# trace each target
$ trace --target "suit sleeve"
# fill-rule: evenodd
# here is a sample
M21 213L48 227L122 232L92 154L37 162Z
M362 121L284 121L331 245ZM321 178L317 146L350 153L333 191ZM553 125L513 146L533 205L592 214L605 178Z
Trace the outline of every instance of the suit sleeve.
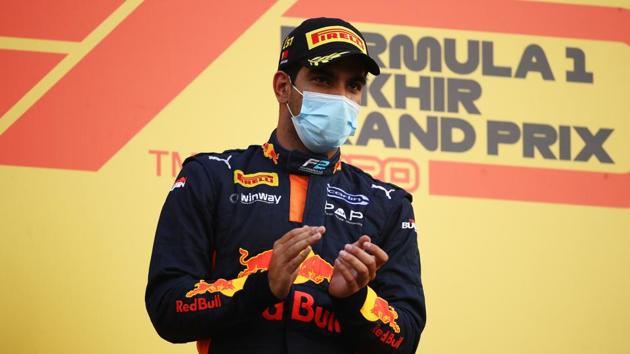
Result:
M389 256L388 262L379 269L375 279L369 285L350 297L332 299L344 331L350 332L350 338L356 338L356 347L359 353L414 353L418 345L421 333L425 325L426 315L424 295L420 273L420 262L413 209L408 198L402 198L398 206L390 214L389 223L384 229L381 247Z
M268 306L278 301L270 291L266 272L254 274L242 278L230 279L212 279L211 273L213 246L213 217L215 213L218 192L212 177L199 161L189 159L185 162L181 172L168 196L162 209L157 228L153 247L145 296L146 307L154 327L161 337L171 342L178 343L204 339L213 336L217 331L231 328L259 313Z

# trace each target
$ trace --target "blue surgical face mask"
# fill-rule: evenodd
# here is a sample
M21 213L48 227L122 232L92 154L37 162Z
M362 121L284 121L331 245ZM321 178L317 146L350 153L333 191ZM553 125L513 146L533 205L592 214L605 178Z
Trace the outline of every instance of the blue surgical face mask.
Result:
M303 96L301 109L299 114L295 117L287 102L287 107L292 117L292 121L299 137L305 146L311 151L318 153L324 153L335 149L344 144L348 137L354 135L357 124L357 117L360 105L344 96L327 94L307 91L301 92L293 85L292 86L295 90Z

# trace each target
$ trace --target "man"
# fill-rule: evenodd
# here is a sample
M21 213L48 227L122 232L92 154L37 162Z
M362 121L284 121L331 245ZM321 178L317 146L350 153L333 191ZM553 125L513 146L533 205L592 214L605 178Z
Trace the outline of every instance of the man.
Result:
M146 305L152 321L160 336L172 342L197 341L198 351L204 353L414 353L425 322L425 309L411 196L400 188L374 179L357 168L340 162L340 146L354 133L359 104L368 72L378 76L379 66L369 57L363 36L352 25L339 19L319 18L304 21L283 40L278 70L273 79L273 89L279 104L278 126L267 143L242 150L229 150L219 154L200 154L187 159L164 205L157 228L146 294Z

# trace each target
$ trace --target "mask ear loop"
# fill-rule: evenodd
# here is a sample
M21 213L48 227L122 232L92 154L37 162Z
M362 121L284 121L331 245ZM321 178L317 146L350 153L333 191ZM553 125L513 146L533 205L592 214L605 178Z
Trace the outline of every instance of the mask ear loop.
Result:
M288 103L288 102L286 103L285 104L287 108L290 113L291 117L293 118L297 117L292 113L292 111L289 106Z
M302 97L303 95L303 93L299 91L295 85L293 85L290 75L289 77L289 81L293 89L298 92ZM292 113L292 111L289 106L288 101L284 104L286 105L288 110L290 113L292 118L293 118L297 117Z

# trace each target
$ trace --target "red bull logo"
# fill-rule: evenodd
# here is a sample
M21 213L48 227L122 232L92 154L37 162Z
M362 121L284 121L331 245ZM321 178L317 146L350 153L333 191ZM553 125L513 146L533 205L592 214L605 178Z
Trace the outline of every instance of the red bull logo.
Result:
M185 297L190 298L199 295L216 293L220 293L226 296L231 297L237 292L243 289L247 277L238 278L229 280L223 279L219 279L211 283L207 283L206 281L202 280L195 284L194 289L187 292Z
M401 228L404 229L414 229L415 231L416 227L415 220L413 219L408 219L408 221L404 222L401 223Z
M273 144L269 143L265 143L262 145L263 153L264 157L268 158L272 160L274 164L278 163L279 154L275 151Z
M389 330L384 330L378 326L374 326L371 332L383 343L397 350L404 341L404 336L397 336Z
M325 280L330 281L333 270L333 266L321 257L311 252L308 257L303 261L298 270L298 276L294 282L300 284L309 281L319 284ZM249 252L245 249L239 248L240 257L239 262L246 268L238 274L239 278L247 276L254 273L268 270L272 255L272 250L264 251L248 258Z
M326 329L332 333L341 333L341 327L339 322L335 317L335 313L316 304L314 297L308 293L296 290L294 293L294 298L292 303L291 318L302 322L311 323L322 329Z
M246 249L240 248L239 249L240 256L239 261L246 268L238 274L238 278L261 271L266 271L268 270L272 255L272 250L269 250L262 252L247 259L249 253Z
M400 328L395 321L398 317L397 313L393 307L389 305L387 301L379 297L377 297L372 308L371 308L370 312L378 318L382 322L389 325L396 333L400 333Z
M318 255L314 255L312 252L307 258L300 266L298 272L298 277L304 277L303 281L299 281L303 279L296 279L296 283L300 283L305 282L309 280L317 284L321 284L326 279L329 283L332 276L333 266Z
M191 290L186 293L186 297L190 298L197 295L201 295L207 293L215 293L219 292L223 293L227 290L236 290L232 280L219 279L212 283L208 283L202 280L195 284L195 289Z
M259 272L267 271L270 264L273 250L267 250L255 255L249 257L249 251L239 247L240 256L239 261L245 268L238 274L237 278L229 280L223 279L219 279L211 283L201 280L195 284L194 288L186 293L186 298L191 298L198 295L220 293L231 298L237 292L243 289L245 281L249 275ZM300 266L298 270L298 276L295 281L296 285L310 281L319 284L325 280L330 281L333 269L332 265L311 251L308 257Z
M187 312L191 312L207 310L221 307L222 305L221 298L217 293L210 301L202 297L196 298L190 303L185 303L184 301L178 300L176 302L176 312L180 313Z
M331 333L338 334L342 331L340 323L336 317L336 313L332 310L318 304L313 296L306 292L295 290L293 299L290 303L292 307L290 312L284 310L286 302L285 301L277 303L263 311L262 317L269 321L280 321L284 319L284 314L288 312L290 320L295 320L310 324L322 329L326 330Z

